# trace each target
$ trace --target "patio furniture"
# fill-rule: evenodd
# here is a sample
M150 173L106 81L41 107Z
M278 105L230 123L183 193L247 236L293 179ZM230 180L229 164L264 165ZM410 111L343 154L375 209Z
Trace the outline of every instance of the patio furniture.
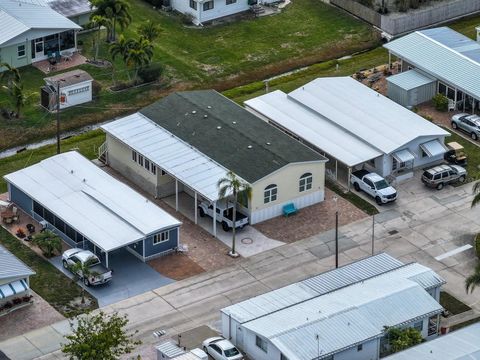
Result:
M448 111L455 111L456 109L456 105L454 101L455 100L449 99L448 100Z
M64 51L62 54L62 58L66 61L71 61L73 56L73 53L70 51Z
M34 233L35 231L35 226L32 224L28 224L27 223L26 228L30 234Z
M0 213L3 222L4 222L7 224L11 224L14 220L14 214L12 210L8 209Z
M293 203L289 203L289 204L284 205L282 209L283 211L284 216L287 217L291 215L296 214L298 210L297 209Z

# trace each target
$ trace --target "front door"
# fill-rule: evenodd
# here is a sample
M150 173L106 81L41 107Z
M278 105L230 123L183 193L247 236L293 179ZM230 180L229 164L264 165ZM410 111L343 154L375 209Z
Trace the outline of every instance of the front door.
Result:
M31 56L34 58L38 60L41 60L44 56L44 43L43 38L37 38L39 39L35 39L35 48L34 52L35 56Z

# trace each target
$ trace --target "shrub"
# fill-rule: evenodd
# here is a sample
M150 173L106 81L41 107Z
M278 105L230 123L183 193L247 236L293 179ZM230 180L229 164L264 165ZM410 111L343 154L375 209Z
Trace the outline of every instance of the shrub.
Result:
M94 80L92 83L92 95L95 99L98 96L102 88L102 86L98 81Z
M151 65L139 69L138 75L142 81L143 83L147 83L156 81L159 79L163 72L163 66L159 64L149 64Z
M480 259L480 233L475 236L475 243L474 245L476 254L479 259Z
M445 95L441 94L436 94L432 99L435 109L439 111L443 111L444 112L448 110L448 99Z

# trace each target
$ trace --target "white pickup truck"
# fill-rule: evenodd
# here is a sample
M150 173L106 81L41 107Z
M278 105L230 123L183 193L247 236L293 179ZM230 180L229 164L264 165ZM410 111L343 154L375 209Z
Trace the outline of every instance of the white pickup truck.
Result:
M109 282L112 278L112 271L104 266L102 264L97 256L90 251L76 248L72 248L64 252L62 256L62 263L65 268L73 272L76 264L79 263L86 264L90 271L91 276L83 276L82 272L77 270L76 274L81 278L86 286L102 284Z
M380 205L397 200L397 191L391 186L388 183L384 178L379 175L375 173L368 172L367 170L359 170L352 173L351 176L350 181L356 191L363 191L375 199L376 203Z
M216 203L216 221L221 223L222 227L224 231L228 231L233 228L233 208L234 204L230 202L222 201ZM213 205L207 202L203 201L199 204L198 209L200 217L207 215L213 218ZM242 228L248 224L248 217L242 213L237 210L236 215L235 228Z

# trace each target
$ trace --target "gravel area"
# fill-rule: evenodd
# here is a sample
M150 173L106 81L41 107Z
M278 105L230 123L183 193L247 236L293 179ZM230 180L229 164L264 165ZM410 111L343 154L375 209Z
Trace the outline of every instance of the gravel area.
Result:
M33 304L19 309L4 316L0 317L0 341L23 334L26 332L46 326L65 319L60 313L59 313L42 298L32 291L33 299Z

